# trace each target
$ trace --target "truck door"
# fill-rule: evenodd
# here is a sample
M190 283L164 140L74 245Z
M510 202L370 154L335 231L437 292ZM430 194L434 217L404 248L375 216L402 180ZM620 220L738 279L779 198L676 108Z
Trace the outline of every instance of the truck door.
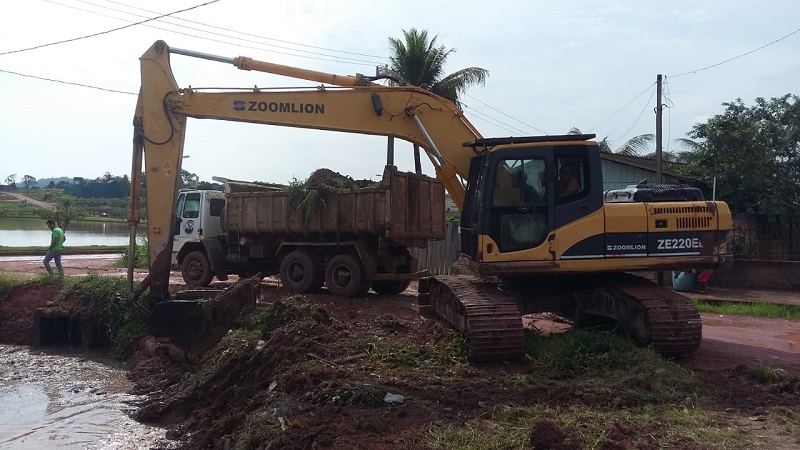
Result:
M180 193L177 206L173 250L173 255L188 241L198 241L200 237L199 234L201 227L200 211L201 197L201 192L189 192L187 193Z

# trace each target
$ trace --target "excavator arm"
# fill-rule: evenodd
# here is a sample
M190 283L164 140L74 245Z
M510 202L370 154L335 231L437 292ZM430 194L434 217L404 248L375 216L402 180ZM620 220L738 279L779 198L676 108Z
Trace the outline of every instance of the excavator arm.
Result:
M149 305L167 299L173 236L173 227L187 122L187 118L212 119L329 130L396 137L418 145L426 152L435 168L437 178L442 182L459 208L464 204L465 182L474 150L462 144L482 137L452 102L414 86L382 86L361 75L341 76L258 61L246 57L228 58L180 49L170 49L164 41L158 41L141 56L141 85L134 120L134 142L129 222L131 226L131 255L134 249L136 229L140 221L139 201L142 184L146 187L147 209L147 233L150 265L149 276L137 287L132 286L132 265L129 269L129 305L138 305L136 299L149 287ZM303 89L277 89L255 88L235 90L180 88L173 77L170 61L172 53L231 64L242 70L253 70L323 84ZM140 316L148 317L148 310L140 308Z

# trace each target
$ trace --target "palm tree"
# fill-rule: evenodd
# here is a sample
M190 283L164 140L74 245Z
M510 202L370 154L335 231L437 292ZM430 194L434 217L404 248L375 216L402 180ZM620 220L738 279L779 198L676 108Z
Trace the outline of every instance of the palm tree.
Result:
M447 57L456 51L455 49L446 50L444 46L437 46L437 35L429 40L427 31L413 28L407 31L403 29L404 39L389 38L392 55L390 57L391 64L387 70L388 74L402 82L419 87L452 101L461 108L459 99L469 86L478 84L483 85L489 74L488 70L477 67L471 67L459 70L449 75L445 75L444 68Z
M625 156L640 157L651 159L655 159L655 152L645 154L644 152L648 150L655 139L655 134L642 134L631 138L615 150L612 150L607 136L597 143L601 152L617 154ZM567 134L572 135L582 134L581 130L576 127L572 127Z
M447 57L457 50L453 49L446 50L444 46L437 45L437 35L429 40L427 31L412 28L408 31L403 30L403 40L389 37L389 42L391 47L390 66L386 68L386 74L398 81L390 81L391 84L403 83L413 85L429 91L453 102L461 110L460 97L468 87L477 84L483 85L489 73L485 68L471 67L459 70L449 75L445 75L444 68ZM414 144L414 154L417 173L421 173L421 169L418 146Z

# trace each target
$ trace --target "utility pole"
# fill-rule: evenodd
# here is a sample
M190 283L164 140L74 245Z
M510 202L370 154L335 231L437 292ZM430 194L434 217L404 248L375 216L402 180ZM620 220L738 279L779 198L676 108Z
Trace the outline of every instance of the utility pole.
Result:
M391 136L388 137L387 146L387 165L394 165L394 138Z
M662 184L662 74L657 74L657 94L656 117L656 179L655 184ZM664 271L657 271L657 282L659 286L664 286Z
M663 182L662 173L662 74L657 74L657 95L656 118L656 184L660 184Z

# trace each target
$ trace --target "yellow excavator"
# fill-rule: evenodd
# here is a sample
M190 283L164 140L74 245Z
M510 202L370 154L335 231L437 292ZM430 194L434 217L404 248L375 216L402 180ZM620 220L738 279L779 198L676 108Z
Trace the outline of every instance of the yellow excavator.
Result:
M245 57L230 58L171 47L158 40L141 57L141 85L134 120L130 221L132 253L140 217L141 175L145 174L150 274L135 287L130 266L127 305L168 335L198 353L214 345L258 291L251 282L241 295L227 293L219 298L211 322L202 332L185 332L190 316L207 324L209 313L197 310L194 302L169 293L169 277L177 198L187 118L212 119L388 136L408 141L423 148L440 180L461 212L461 251L475 275L433 276L419 280L419 310L446 321L466 337L472 361L518 358L524 353L523 315L543 311L557 312L579 324L605 324L665 355L693 353L701 341L702 325L698 311L689 299L632 272L727 268L732 263L732 214L725 202L704 200L700 190L683 185L633 184L624 189L604 190L600 150L592 135L569 135L484 138L453 103L416 86L378 83L378 77L336 75L258 61ZM308 88L251 87L239 90L177 86L169 61L172 54L230 64L242 70L263 72L318 83ZM139 298L149 288L146 303Z

